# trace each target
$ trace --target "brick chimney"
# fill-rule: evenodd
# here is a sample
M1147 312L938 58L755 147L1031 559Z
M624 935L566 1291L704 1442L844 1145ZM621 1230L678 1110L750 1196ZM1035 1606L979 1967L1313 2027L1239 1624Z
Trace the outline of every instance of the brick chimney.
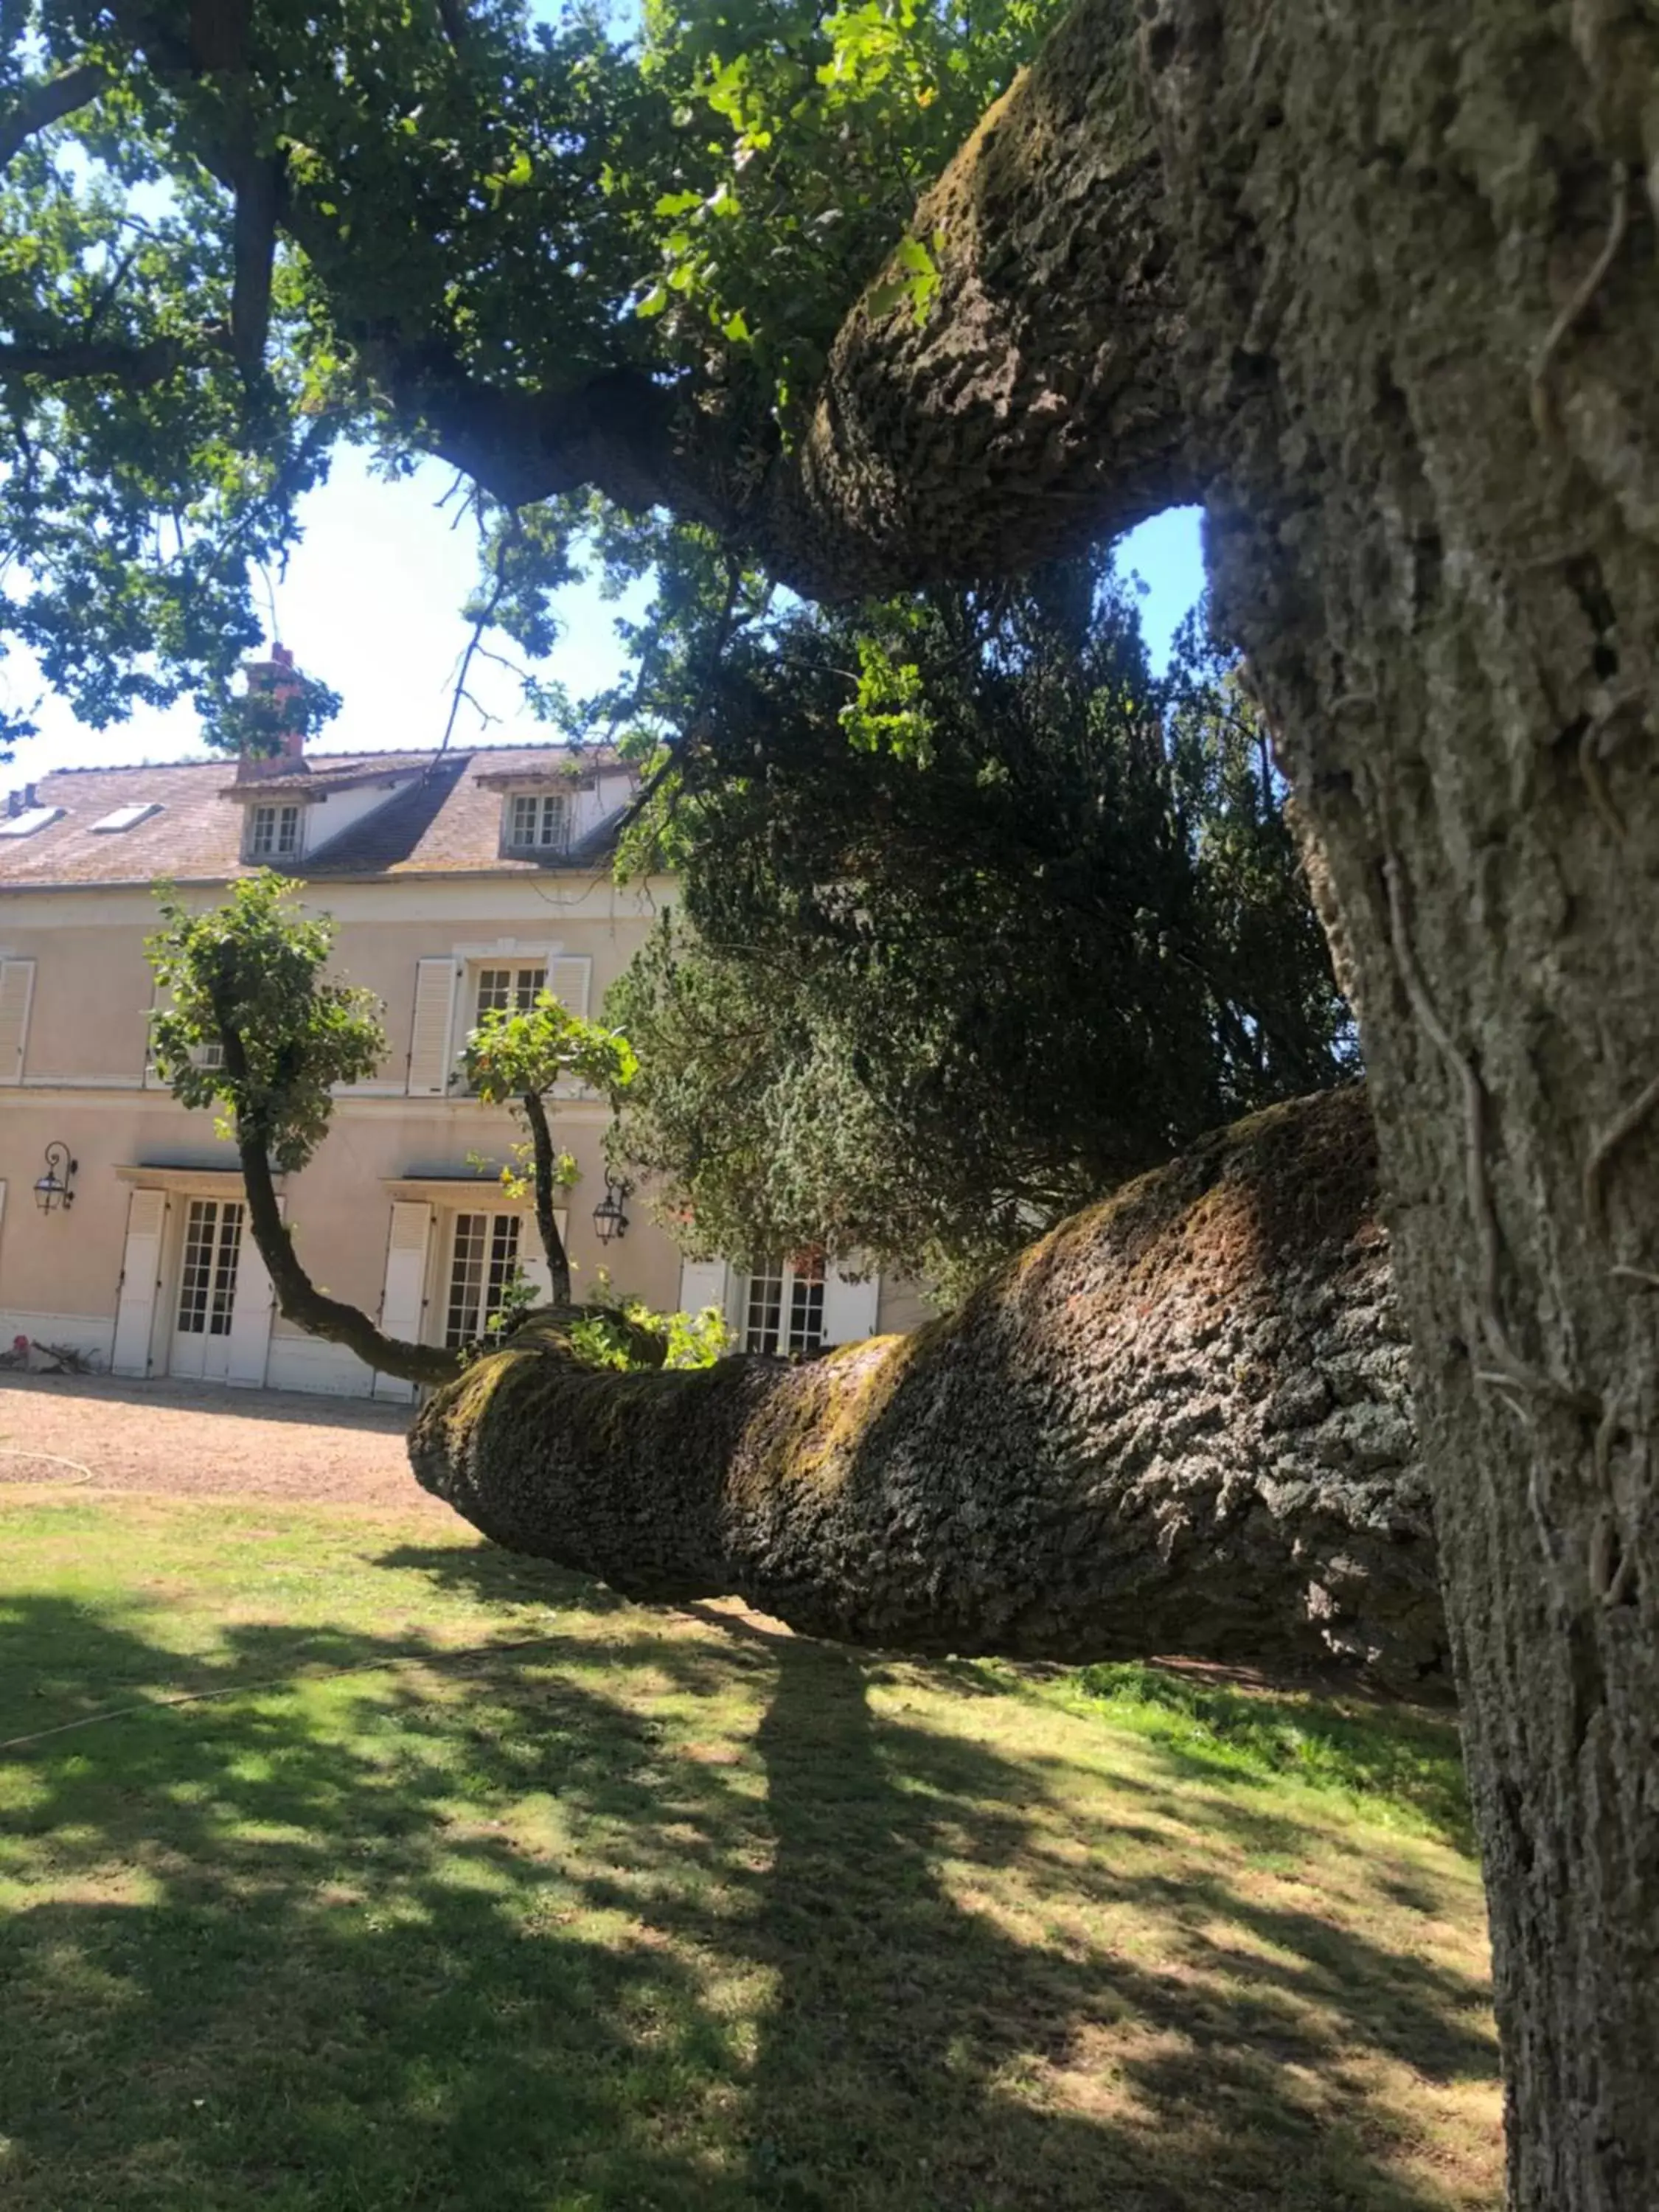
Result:
M280 643L273 643L269 659L243 664L248 698L270 698L279 733L279 749L275 754L254 755L244 750L238 763L238 781L293 774L306 768L304 729L299 716L287 710L302 690L304 679L295 667L292 650Z

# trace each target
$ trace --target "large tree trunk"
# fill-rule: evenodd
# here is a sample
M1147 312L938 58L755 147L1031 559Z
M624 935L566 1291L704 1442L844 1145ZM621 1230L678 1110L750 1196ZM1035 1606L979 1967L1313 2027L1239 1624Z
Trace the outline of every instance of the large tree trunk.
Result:
M1195 445L1205 457L1221 621L1247 649L1326 866L1367 1054L1438 1529L1488 1884L1508 2085L1513 2203L1531 2212L1651 2212L1659 2173L1659 1510L1653 1439L1659 1378L1659 800L1652 714L1659 605L1659 319L1650 188L1659 139L1659 34L1650 10L1507 0L1452 9L1422 0L1165 6L1143 34L1186 293Z
M1659 599L1659 325L1653 205L1659 166L1659 30L1649 0L1145 0L1131 76L1125 0L1080 0L1063 39L956 166L958 217L985 282L947 281L926 343L852 316L811 436L740 526L766 550L774 498L791 502L775 544L793 581L828 592L937 574L941 558L1012 567L1080 526L1134 514L1160 482L1203 489L1223 626L1249 651L1322 863L1371 1071L1486 1856L1510 2100L1511 2188L1519 2212L1649 2212L1659 2156L1659 1502L1652 1444L1659 1387L1659 809L1653 707ZM1158 399L1114 471L1118 392ZM1002 405L1055 438L986 440ZM1004 395L972 368L1011 347Z
M1432 1547L1375 1201L1375 1147L1362 1096L1356 1089L1273 1111L1220 1135L1045 1238L952 1316L907 1338L880 1339L799 1365L738 1358L701 1371L619 1376L581 1368L546 1325L485 1358L422 1412L410 1443L418 1478L501 1543L597 1574L633 1596L675 1601L736 1592L804 1630L888 1647L1079 1659L1179 1650L1221 1659L1357 1664L1401 1686L1444 1686L1445 1650Z

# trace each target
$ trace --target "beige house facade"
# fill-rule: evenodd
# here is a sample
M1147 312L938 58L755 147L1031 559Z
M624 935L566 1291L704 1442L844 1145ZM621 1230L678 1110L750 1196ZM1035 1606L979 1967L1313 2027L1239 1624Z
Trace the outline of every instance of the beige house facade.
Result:
M532 1218L499 1182L520 1134L510 1116L467 1095L457 1067L464 1036L489 1006L527 1004L545 984L574 1011L594 1013L673 890L666 879L617 886L609 864L615 830L635 789L628 768L608 755L547 747L304 757L296 746L276 761L61 771L10 793L0 821L0 1345L69 1346L115 1375L405 1400L411 1389L284 1320L250 1237L234 1152L207 1112L186 1112L159 1082L147 1052L155 991L143 945L156 924L155 884L169 883L186 903L217 904L237 878L270 866L295 876L304 907L335 921L334 972L382 1000L388 1051L374 1078L338 1093L331 1132L307 1167L278 1184L297 1247L314 1282L375 1316L387 1334L440 1345L477 1336L514 1269L545 1279ZM663 1310L716 1304L752 1349L802 1352L914 1322L920 1308L908 1291L807 1256L744 1270L720 1262L684 1262L640 1192L624 1196L625 1231L605 1244L592 1215L605 1194L605 1103L575 1091L555 1102L554 1132L580 1166L563 1218L579 1297L604 1267L617 1289Z

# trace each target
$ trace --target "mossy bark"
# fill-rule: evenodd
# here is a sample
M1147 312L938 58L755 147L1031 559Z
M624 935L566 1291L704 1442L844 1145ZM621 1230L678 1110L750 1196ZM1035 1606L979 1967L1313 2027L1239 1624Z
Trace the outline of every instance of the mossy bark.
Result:
M635 1597L677 1601L735 1592L802 1630L886 1647L1075 1659L1176 1650L1223 1659L1360 1665L1395 1683L1434 1686L1446 1662L1430 1517L1415 1464L1402 1344L1389 1299L1386 1243L1376 1224L1374 1146L1361 1093L1354 1090L1257 1116L1069 1223L1032 1249L956 1315L904 1338L876 1339L798 1365L736 1358L708 1370L623 1376L586 1370L544 1328L478 1363L420 1413L410 1444L418 1478L500 1542L595 1574Z
M957 167L969 252L921 337L850 318L825 391L827 453L774 474L777 562L799 586L827 592L1018 565L1079 526L1132 517L1159 484L1203 496L1218 606L1274 717L1360 1012L1435 1509L1491 1904L1516 2212L1649 2212L1659 2163L1659 1492L1654 1437L1659 1414L1659 27L1650 6L1539 0L1081 0L1043 63ZM991 1360L1014 1344L965 1330L915 1355L943 1393L954 1345L971 1340ZM1003 349L1010 428L976 364ZM1139 432L1111 393L1157 398ZM772 517L732 516L767 551ZM1088 1348L1054 1336L1054 1370Z
M1498 0L1449 10L1415 0L1203 6L1161 5L1142 34L1188 328L1184 364L1221 622L1247 650L1329 884L1364 1043L1438 1536L1489 1893L1516 2212L1650 2212L1659 2170L1659 1494L1654 1441L1659 1390L1659 307L1653 210L1659 140L1659 27L1650 9Z

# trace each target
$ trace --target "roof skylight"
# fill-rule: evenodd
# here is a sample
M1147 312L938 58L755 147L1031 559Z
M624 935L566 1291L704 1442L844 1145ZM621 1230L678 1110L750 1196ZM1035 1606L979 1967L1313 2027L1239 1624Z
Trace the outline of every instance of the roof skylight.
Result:
M142 802L121 806L90 825L92 831L111 833L126 830L162 810L161 802Z
M0 820L0 836L20 838L32 836L61 818L66 810L59 806L38 805Z

